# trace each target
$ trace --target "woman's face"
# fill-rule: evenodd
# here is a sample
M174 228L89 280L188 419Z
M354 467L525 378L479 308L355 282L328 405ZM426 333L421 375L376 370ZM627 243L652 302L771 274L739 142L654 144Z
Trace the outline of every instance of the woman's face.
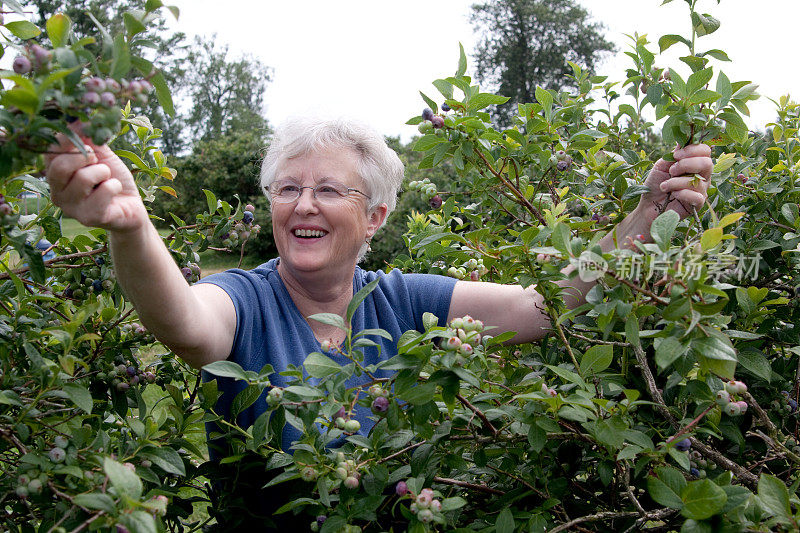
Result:
M382 204L368 213L366 208L368 200L363 194L351 192L333 204L322 204L315 198L312 189L302 189L300 197L295 202L281 203L274 199L271 207L274 238L281 260L281 265L296 277L313 273L331 274L341 270L341 276L351 276L357 260L358 253L365 240L373 235L386 215L386 205ZM322 183L336 183L368 193L362 180L356 172L357 154L351 149L334 148L283 161L278 167L274 184L289 182L304 187L315 187Z

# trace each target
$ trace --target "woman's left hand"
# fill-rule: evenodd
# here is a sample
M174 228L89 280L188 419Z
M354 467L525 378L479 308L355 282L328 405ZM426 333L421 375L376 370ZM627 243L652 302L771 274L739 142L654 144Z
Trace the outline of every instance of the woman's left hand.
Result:
M682 218L691 215L695 209L699 211L707 199L708 182L713 170L710 147L704 144L698 144L675 149L673 153L675 161L671 162L660 159L649 173L645 183L649 188L649 192L643 194L635 211L647 221L651 222L662 212L673 209ZM666 209L662 207L669 200Z

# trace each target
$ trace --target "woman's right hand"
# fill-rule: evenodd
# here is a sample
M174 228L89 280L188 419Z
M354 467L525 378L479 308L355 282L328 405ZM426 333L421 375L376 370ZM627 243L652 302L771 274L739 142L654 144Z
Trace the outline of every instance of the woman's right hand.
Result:
M135 231L149 223L149 217L131 173L122 161L107 145L97 146L85 138L87 155L82 154L67 137L60 134L56 137L60 144L53 146L46 158L46 175L50 185L51 199L67 216L75 219L86 226L103 228L110 231L123 232Z

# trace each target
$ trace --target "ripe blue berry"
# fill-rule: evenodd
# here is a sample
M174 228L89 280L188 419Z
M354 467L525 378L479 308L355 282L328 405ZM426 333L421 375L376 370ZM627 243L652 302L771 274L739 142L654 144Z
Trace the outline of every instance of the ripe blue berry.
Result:
M691 468L690 470L690 474L695 477L699 477L700 475L700 471L696 468Z
M242 221L246 224L249 224L253 222L254 218L254 214L251 211L247 210L243 212L243 217Z
M389 403L388 399L382 396L379 396L373 400L371 408L373 412L377 414L381 414L385 413L388 409Z
M427 107L423 109L422 114L422 118L425 120L432 120L433 116L434 116L433 111L429 108Z
M688 451L691 447L691 443L690 439L686 438L675 444L675 448L680 451Z
M451 108L448 104L444 103L441 106L442 111L447 112L451 110Z
M558 161L557 164L557 170L562 172L566 171L569 167L569 163L566 161Z

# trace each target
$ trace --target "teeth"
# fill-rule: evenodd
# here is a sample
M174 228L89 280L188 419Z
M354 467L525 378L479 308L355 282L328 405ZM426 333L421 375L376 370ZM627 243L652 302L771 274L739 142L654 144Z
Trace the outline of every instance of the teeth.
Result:
M319 230L299 229L294 232L297 237L323 237L326 233L325 231Z

